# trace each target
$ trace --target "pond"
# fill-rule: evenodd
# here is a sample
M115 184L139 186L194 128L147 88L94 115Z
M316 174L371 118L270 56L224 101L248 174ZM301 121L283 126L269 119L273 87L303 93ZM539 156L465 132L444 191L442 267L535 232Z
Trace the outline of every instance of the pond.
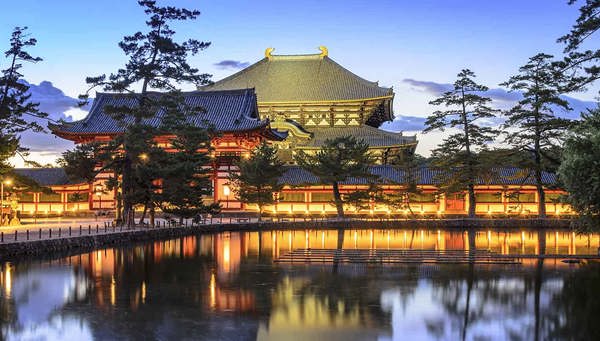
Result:
M597 255L600 239L598 234L580 235L568 231L492 230L318 230L239 232L200 235L127 247L104 249L57 259L28 261L0 264L0 317L2 340L329 340L592 340L600 338L600 264L590 259L576 263L564 262L565 257L553 255Z

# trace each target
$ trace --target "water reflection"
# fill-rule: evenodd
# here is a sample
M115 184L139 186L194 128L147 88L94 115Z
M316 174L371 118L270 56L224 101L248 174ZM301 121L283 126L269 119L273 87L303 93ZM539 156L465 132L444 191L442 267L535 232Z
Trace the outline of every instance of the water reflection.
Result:
M600 329L593 321L600 316L600 300L595 293L600 285L600 266L596 264L567 264L553 258L524 260L522 265L432 264L392 266L342 263L334 258L333 265L277 264L272 261L284 253L299 249L374 249L487 250L503 254L597 254L599 235L577 235L569 231L413 230L347 230L341 229L226 233L196 236L124 248L100 250L52 261L3 264L0 270L0 316L2 339L71 339L76 340L99 339L303 340L462 340L506 340L595 339Z

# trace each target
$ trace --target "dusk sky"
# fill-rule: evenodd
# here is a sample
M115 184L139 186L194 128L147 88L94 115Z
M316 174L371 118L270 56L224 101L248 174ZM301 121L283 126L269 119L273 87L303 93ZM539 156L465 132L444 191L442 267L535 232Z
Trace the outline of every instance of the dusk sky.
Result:
M497 88L535 53L544 52L560 56L563 46L556 43L556 39L567 32L577 17L577 6L567 6L567 0L527 0L483 1L449 0L391 1L213 1L179 0L158 3L198 9L203 13L197 21L174 25L179 39L192 38L213 42L209 48L191 59L191 63L217 80L263 58L265 47L275 47L274 54L295 54L318 53L318 45L327 46L331 58L358 75L386 86L393 86L395 93L394 110L398 121L384 128L412 132L420 130L422 119L431 113L432 109L427 103L452 83L460 69L467 67L476 72L479 81L493 89L497 107L507 107L515 97ZM54 118L61 118L64 112L76 119L82 118L86 113L72 108L73 98L85 90L85 77L113 72L127 60L117 45L123 36L144 29L144 14L135 0L71 1L24 0L18 1L3 0L0 15L0 48L6 51L10 34L14 26L28 26L31 34L38 39L38 46L31 53L45 59L37 65L27 65L23 71L27 82L41 86L33 88L34 96ZM53 161L57 152L69 147L70 142L48 137L36 139L26 136L23 144L32 146L33 156L44 162ZM583 109L599 93L597 86L584 93L571 94L574 108ZM419 152L425 154L440 140L434 135L419 136ZM600 44L597 37L587 42L590 46ZM223 61L231 61L228 68L217 64ZM6 68L5 61L0 59L0 67ZM567 116L578 117L578 112Z

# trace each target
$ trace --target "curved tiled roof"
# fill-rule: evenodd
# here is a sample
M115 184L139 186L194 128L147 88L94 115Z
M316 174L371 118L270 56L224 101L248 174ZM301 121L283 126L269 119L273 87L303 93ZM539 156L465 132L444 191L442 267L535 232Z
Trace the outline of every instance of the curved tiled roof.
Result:
M510 167L492 169L493 176L488 179L478 179L477 185L535 185L535 181L534 177L521 169ZM316 185L320 184L318 177L298 166L287 166L284 174L280 177L279 182L283 184L292 186L311 185ZM370 167L371 174L379 176L379 182L386 184L399 184L404 183L405 171L389 165L376 165ZM418 185L438 185L442 172L428 167L423 167L418 169L417 173L415 176ZM548 172L542 172L542 178L543 182L548 185L554 185L557 181L556 175ZM365 185L369 183L367 179L357 178L353 178L341 183L348 185Z
M416 144L416 136L403 136L402 133L396 133L380 130L380 129L365 125L360 126L331 127L323 128L317 128L311 130L313 137L306 142L298 145L297 148L319 148L324 144L327 139L332 139L345 136L352 136L359 139L363 139L370 147L391 147L409 144Z
M315 55L273 55L213 84L201 88L201 90L227 90L243 88L255 88L259 102L299 102L353 100L394 96L391 88L380 87L377 82L368 81L354 74L326 56Z
M201 127L213 126L216 130L221 132L254 130L268 125L268 121L258 119L256 103L256 95L252 89L242 89L227 91L196 91L183 93L186 104L192 107L199 107L204 110L186 117L189 124ZM137 94L98 93L86 118L82 120L58 125L49 124L49 128L54 132L78 134L107 133L121 133L125 131L124 125L131 124L135 119L131 116L127 116L122 122L115 119L104 111L106 106L135 106ZM141 121L145 124L157 127L161 125L166 112L161 109L151 118Z

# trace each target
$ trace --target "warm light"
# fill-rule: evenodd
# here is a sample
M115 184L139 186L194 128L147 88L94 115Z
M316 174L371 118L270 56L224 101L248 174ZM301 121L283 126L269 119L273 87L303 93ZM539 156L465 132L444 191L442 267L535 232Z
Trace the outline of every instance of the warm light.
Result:
M5 289L6 297L10 297L11 296L12 282L11 272L11 268L10 264L7 264L6 266L5 281Z
M230 187L228 185L224 185L223 188L223 193L225 196L229 196L231 191L230 192Z
M142 161L146 161L148 158L148 154L144 153L143 153L139 155L139 157Z
M441 209L440 211L439 209L437 212L437 215L441 215L442 213Z
M116 303L116 282L113 275L112 277L111 275L110 293L110 302L113 307Z
M373 215L374 213L374 211L372 210L370 210L370 214Z
M210 307L213 309L217 308L216 307L216 280L215 275L216 274L212 273L210 279L209 285L210 295Z
M308 215L309 215L309 211L307 210L305 210L305 214Z
M249 159L250 157L250 153L247 152L243 154L244 159Z
M141 293L142 303L145 303L146 295L146 284L144 280L142 283L141 289Z
M12 184L12 180L11 179L7 179L2 182L6 185L10 185Z

